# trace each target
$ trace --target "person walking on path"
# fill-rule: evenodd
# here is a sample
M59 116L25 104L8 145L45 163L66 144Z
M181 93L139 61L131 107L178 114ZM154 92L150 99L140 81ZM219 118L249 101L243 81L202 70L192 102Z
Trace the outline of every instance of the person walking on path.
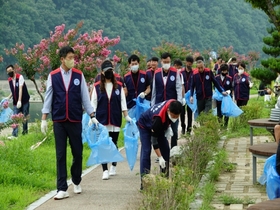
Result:
M117 81L114 75L112 62L105 60L101 66L101 76L100 81L95 83L91 98L91 105L94 107L96 116L89 122L90 127L93 122L97 127L99 122L100 124L105 125L109 133L109 135L117 148L117 145L120 129L122 122L122 112L127 122L131 122L131 118L128 116L127 109L126 101L124 91L121 82ZM103 173L102 178L104 180L109 180L109 175L112 176L116 175L116 169L117 163L113 162L110 168L109 172L107 163L102 164Z
M229 75L228 77L228 66L227 64L223 64L220 66L220 70L221 74L219 74L215 77L218 82L223 89L225 91L229 93L227 94L231 94L232 88L232 79ZM222 115L221 108L222 101L216 101L217 105L217 114L219 123L223 124L224 127L227 127L228 123L229 117L225 116ZM224 117L224 124L223 121L223 117Z
M193 74L192 67L194 60L192 56L187 56L186 59L186 67L181 70L181 74L183 78L184 82L184 85L185 93L188 92L191 86L192 76ZM185 134L186 130L185 118L186 112L186 104L183 103L182 112L180 116L181 126L182 130L181 131L182 134ZM192 126L193 114L191 109L187 104L187 116L188 120L187 127L187 133L190 134ZM183 99L184 101L184 98Z
M137 123L140 135L141 146L140 159L141 190L143 189L142 182L142 177L150 172L151 164L151 149L152 145L156 154L159 159L159 164L162 172L167 174L165 175L168 176L169 166L170 150L168 141L166 137L170 131L170 124L178 121L181 111L182 104L178 101L172 99L170 100L164 101L154 105L141 115Z
M29 114L29 109L30 105L29 101L30 97L27 87L25 83L24 78L21 74L15 73L14 66L10 65L6 67L7 74L9 75L9 76L8 80L11 92L7 99L13 98L13 104L14 108L13 109L13 113L16 114L23 113L24 117L22 125L23 125L23 129L22 133L23 135L28 133L28 120L27 118ZM16 128L13 128L12 134L13 138L18 136L18 127L14 127Z
M220 92L224 95L227 95L227 92L223 91L216 79L212 71L204 66L204 62L202 60L198 60L196 63L198 68L194 70L193 74L193 78L191 88L191 93L190 102L193 103L193 99L194 89L196 89L197 106L198 114L199 114L203 111L207 113L208 112L212 109L212 94L213 96L212 87L212 82L214 85L218 90Z
M80 184L82 171L82 154L83 150L82 137L82 122L83 108L93 119L94 115L94 108L91 106L89 96L87 85L83 73L79 70L74 68L74 50L70 46L66 46L59 49L59 54L61 65L58 69L54 70L49 74L47 82L47 88L45 96L45 99L42 110L42 114L41 131L46 134L47 128L47 117L50 112L52 113L53 127L56 149L57 181L57 193L54 197L55 201L69 197L67 190L68 189L67 180L66 156L67 138L69 138L69 142L73 158L71 169L72 181L74 185L74 193L80 194L83 191Z
M152 91L153 79L155 71L158 69L158 60L160 60L156 57L152 57L150 60L150 66L152 66L148 69L146 71L147 78L150 84L150 93L146 95L145 99L151 101L151 95Z
M161 55L161 62L162 68L158 68L155 72L154 75L153 84L152 95L151 106L170 99L174 99L177 100L182 103L182 84L181 73L176 69L173 67L171 67L171 55L167 52L166 52ZM175 121L171 124L172 132L173 130L173 135L171 138L171 148L172 148L177 145L178 133L178 127L179 121Z

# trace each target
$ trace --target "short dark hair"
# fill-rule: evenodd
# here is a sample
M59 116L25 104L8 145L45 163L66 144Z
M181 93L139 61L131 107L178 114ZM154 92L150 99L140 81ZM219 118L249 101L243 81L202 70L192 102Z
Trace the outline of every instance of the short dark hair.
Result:
M224 71L229 69L228 64L221 64L220 69L220 71Z
M204 61L204 58L201 56L197 56L199 57L196 57L195 61L202 60L200 61Z
M186 61L189 62L193 63L194 61L194 60L193 56L190 55L186 57Z
M148 62L147 63L151 61L151 59L150 59L146 61Z
M231 61L237 61L236 57L232 57Z
M171 57L170 53L166 52L165 52L161 55L161 59L165 59L169 57L171 58Z
M140 60L140 59L137 55L133 54L128 58L128 62L130 65L131 61L137 61L139 64Z
M246 68L246 64L244 62L240 62L236 65L238 66L242 66L245 70Z
M13 70L14 68L15 67L11 64L7 66L6 69L6 70L11 67Z
M64 46L66 47L62 47L59 51L59 55L61 59L61 57L65 58L67 55L67 54L71 52L74 53L74 52L73 48L69 46Z
M172 101L169 105L169 111L174 114L178 115L181 114L182 108L182 104L178 101Z
M159 61L158 57L153 57L149 60L153 61L157 61L158 62Z
M173 63L174 63L174 65L182 66L183 64L181 60L179 59L175 59Z

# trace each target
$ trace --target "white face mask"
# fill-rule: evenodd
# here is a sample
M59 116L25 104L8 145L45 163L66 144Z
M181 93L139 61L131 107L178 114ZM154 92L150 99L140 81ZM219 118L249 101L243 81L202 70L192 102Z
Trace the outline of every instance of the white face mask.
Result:
M138 71L139 67L139 65L134 65L130 67L131 71L135 73Z
M244 73L244 69L238 69L239 76L240 75Z
M173 118L169 115L171 114L168 114L169 119L174 123L178 120L177 118Z
M162 64L162 68L166 70L168 70L170 68L171 64L169 63L165 64Z

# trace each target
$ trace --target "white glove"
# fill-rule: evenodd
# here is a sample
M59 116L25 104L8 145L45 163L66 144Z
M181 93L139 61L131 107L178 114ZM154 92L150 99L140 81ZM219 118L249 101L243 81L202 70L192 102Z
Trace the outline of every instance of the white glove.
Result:
M250 82L249 83L249 88L252 88L254 83Z
M128 114L125 118L126 121L130 123L132 120L129 116Z
M22 104L21 101L18 101L17 103L17 107L18 109L21 108Z
M182 100L182 106L185 106L186 105L186 101L184 97Z
M232 90L229 90L225 91L229 94L227 95L230 95L231 91Z
M165 132L165 136L168 140L169 139L174 135L173 132L172 128L170 126Z
M138 96L143 99L145 98L145 93L143 92L141 92Z
M165 161L163 157L161 155L159 158L159 164L163 170L166 166Z
M91 127L93 123L94 124L97 126L98 126L99 122L99 121L94 117L90 119L88 123L88 126Z
M46 120L42 120L41 123L41 132L45 135L46 135L47 129L47 121Z

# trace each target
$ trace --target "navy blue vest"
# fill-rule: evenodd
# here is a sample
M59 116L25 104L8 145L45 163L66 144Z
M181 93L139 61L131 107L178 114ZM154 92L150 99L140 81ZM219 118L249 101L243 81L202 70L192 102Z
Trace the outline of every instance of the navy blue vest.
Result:
M238 73L237 65L234 65L230 64L229 67L229 76L231 76L233 78L236 73Z
M148 69L146 72L146 78L149 80L151 92L148 94L147 94L145 98L150 101L151 101L151 96L153 84L153 80L154 74L155 71L151 69Z
M226 75L226 76L222 82L221 77L222 76L218 75L215 77L217 81L220 85L225 91L227 90L231 90L232 88L232 78L230 76Z
M172 101L176 101L173 99L165 101L154 105L141 115L138 121L138 125L143 128L150 130L152 129L153 119L155 116L159 116L161 119L163 126L163 130L167 130L171 122L168 117L167 112L167 110L169 106Z
M236 74L234 77L233 81L234 83L234 92L235 100L249 100L249 94L250 90L249 85L249 76L246 72L241 75Z
M185 67L182 71L181 69L181 74L183 77L185 92L187 92L191 87L191 83L192 79L193 71L191 71L187 72Z
M167 80L165 86L164 83L162 73L162 68L157 69L155 73L154 72L155 85L156 86L152 88L156 88L156 95L155 104L162 102L166 100L172 99L176 99L177 100L176 80L177 78L177 71L175 68L171 67L168 72Z
M14 88L13 82L13 78L9 77L8 80L10 87L10 89L12 93L13 101L13 105L16 105L18 101L19 93L19 78L21 75L16 73L15 87ZM30 96L27 89L25 82L23 83L22 92L22 101L21 99L22 104L25 104L29 102Z
M51 77L52 84L53 90L52 113L52 121L62 122L68 120L72 122L81 122L82 118L83 111L81 95L81 91L82 71L72 68L72 74L67 92L65 85L63 81L61 69L59 68L50 73Z
M118 88L116 89L113 88L110 100L108 98L106 90L103 92L101 92L100 87L100 82L98 82L94 84L96 93L97 93L97 103L96 114L96 118L100 123L104 125L108 125L110 124L119 127L121 127L122 121L122 117L121 98L121 91L122 85L119 81L118 84Z
M147 87L146 86L146 72L142 70L139 70L138 81L137 79L137 84L134 84L134 82L131 74L133 73L129 72L124 76L124 82L126 85L126 89L127 87L128 94L126 97L127 108L129 109L133 107L136 103L136 102L132 100L137 97L140 93L145 91Z

